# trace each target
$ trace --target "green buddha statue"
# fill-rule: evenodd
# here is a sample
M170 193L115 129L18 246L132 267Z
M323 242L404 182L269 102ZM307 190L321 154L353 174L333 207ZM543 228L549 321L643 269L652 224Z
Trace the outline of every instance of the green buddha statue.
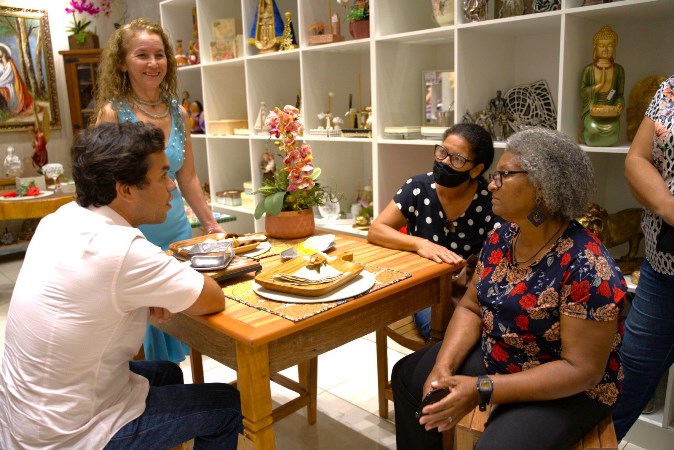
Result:
M593 38L593 63L586 66L582 73L580 94L583 101L583 110L582 114L583 128L580 139L587 145L601 147L612 146L618 141L620 129L620 116L624 108L624 82L625 76L623 67L615 62L616 48L618 37L614 30L608 25L603 27Z

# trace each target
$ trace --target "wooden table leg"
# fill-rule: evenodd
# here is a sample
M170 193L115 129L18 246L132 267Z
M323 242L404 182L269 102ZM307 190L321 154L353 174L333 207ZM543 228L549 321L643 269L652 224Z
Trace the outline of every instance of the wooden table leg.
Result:
M236 346L237 356L237 386L240 393L243 417L244 433L254 444L257 450L270 450L275 448L272 413L268 346L263 346L254 348L237 342Z
M431 328L430 332L432 341L437 342L443 340L445 329L454 311L454 306L451 299L452 291L452 275L446 275L439 278L440 286L438 297L440 301L431 307Z
M316 423L317 417L317 367L318 357L314 357L307 361L298 365L298 373L299 383L307 390L309 397L309 401L307 407L307 412L308 424L312 425Z
M204 382L203 362L202 358L202 354L198 351L191 347L190 348L190 365L192 376L192 384L203 384Z

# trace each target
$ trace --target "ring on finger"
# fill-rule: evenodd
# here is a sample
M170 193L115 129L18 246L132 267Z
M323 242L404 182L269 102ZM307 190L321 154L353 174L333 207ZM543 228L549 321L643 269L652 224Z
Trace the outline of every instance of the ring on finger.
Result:
M447 419L448 423L451 423L453 419L452 416L449 416Z

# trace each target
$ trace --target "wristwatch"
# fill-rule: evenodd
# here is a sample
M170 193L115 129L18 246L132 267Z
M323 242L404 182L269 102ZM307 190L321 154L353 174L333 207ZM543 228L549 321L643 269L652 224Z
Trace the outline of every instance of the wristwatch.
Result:
M483 375L478 377L477 382L477 389L480 396L479 409L481 411L486 411L486 406L490 403L493 391L493 382L487 375Z

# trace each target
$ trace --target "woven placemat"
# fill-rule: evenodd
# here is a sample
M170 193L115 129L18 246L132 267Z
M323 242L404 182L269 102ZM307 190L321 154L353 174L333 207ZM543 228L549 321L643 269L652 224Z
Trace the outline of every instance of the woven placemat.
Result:
M375 285L367 291L356 296L337 301L321 303L287 303L266 299L256 294L252 288L252 280L245 281L223 288L224 296L251 307L265 311L282 317L292 321L297 322L345 303L353 299L411 277L411 274L391 269L382 268L366 264L363 269L375 275Z
M269 250L261 254L253 256L247 256L244 254L241 256L248 258L253 259L258 261L262 259L280 254L283 251L294 246L299 243L304 241L306 239L286 240L281 240L270 238L266 241L270 243L271 247Z

